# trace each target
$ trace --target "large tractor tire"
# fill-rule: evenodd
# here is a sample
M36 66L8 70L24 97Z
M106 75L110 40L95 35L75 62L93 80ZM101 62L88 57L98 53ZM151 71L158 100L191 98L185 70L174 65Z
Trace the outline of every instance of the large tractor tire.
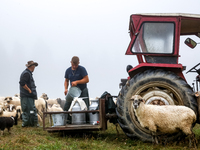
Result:
M193 94L192 88L181 78L172 72L168 71L158 70L148 70L142 73L139 73L126 83L126 84L121 90L118 96L116 112L118 117L118 122L126 135L131 138L138 138L146 142L152 142L152 134L147 128L143 128L138 121L133 109L132 102L128 100L135 94L142 96L145 100L145 104L168 105L183 105L188 107L192 109L197 115L197 103L195 98ZM181 132L178 133L166 135L168 140L171 141L179 137L185 135ZM157 134L162 136L162 133L158 132Z

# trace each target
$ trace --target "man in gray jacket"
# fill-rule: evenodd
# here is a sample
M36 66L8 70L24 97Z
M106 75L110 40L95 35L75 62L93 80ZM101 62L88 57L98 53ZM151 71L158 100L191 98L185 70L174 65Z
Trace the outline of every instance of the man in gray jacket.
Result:
M23 71L20 77L20 82L19 80L20 88L20 97L22 112L23 110L22 117L22 127L33 126L38 126L38 119L35 104L35 100L37 99L37 95L35 83L33 78L32 73L34 70L37 65L38 67L38 63L33 61L28 61L26 65L27 68Z

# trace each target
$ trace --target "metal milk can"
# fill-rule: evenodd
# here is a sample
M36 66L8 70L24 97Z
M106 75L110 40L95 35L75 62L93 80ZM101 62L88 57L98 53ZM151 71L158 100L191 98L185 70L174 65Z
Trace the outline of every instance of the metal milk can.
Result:
M82 124L86 124L86 117L85 113L72 113L72 124L76 124L77 125ZM78 102L76 101L75 105L73 106L72 111L81 111L81 108Z
M96 125L99 124L99 112L94 112L96 113L89 113L89 120L90 124ZM89 100L91 101L91 105L89 106L89 110L97 110L97 108L99 104L98 105L99 100L97 99L93 99L95 100Z

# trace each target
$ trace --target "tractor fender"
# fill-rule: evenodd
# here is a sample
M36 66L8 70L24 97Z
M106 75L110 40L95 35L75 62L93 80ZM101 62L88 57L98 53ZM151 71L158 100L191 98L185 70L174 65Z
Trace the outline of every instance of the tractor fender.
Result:
M150 69L153 70L162 69L162 70L174 72L175 74L183 79L187 82L182 72L184 69L184 67L180 64L164 64L154 63L156 64L152 63L140 63L140 64L133 68L128 71L129 77L132 78L137 74L141 72L145 72L143 71L148 70Z

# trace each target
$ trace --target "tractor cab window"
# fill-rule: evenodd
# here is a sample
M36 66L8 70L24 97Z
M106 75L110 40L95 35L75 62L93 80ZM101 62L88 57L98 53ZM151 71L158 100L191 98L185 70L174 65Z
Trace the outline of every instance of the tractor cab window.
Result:
M157 54L155 53L164 54L172 54L173 52L174 31L174 24L172 23L168 23L164 22L166 23L144 23L141 28L136 38L136 39L132 48L132 52L135 53L148 53Z

